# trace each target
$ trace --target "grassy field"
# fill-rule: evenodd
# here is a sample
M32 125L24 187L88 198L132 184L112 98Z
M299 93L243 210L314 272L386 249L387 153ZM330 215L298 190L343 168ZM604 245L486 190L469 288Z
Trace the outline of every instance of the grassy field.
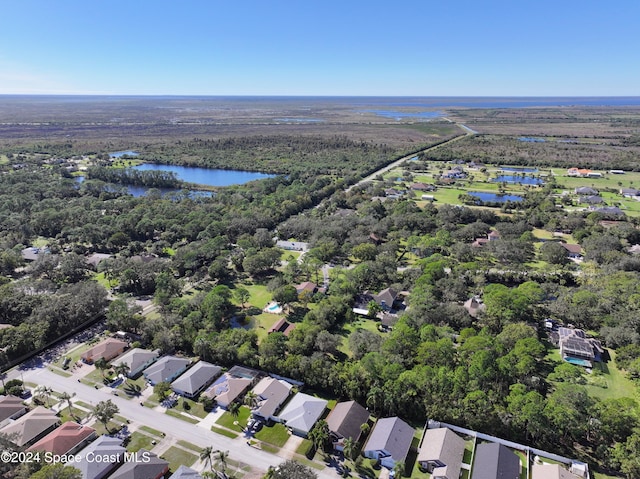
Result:
M236 417L227 411L225 411L216 422L218 424L228 429L235 431L242 432L246 426L249 418L251 414L251 410L246 406L241 406ZM239 424L234 424L236 422Z
M600 381L592 381L599 376L592 376L588 378L588 383L585 387L590 396L600 399L608 399L626 397L640 399L639 389L634 382L625 377L624 373L618 369L615 363L615 351L609 350L612 359L606 363L595 363L594 371L601 371L603 380ZM596 382L597 386L592 383Z
M135 430L131 435L131 439L127 447L127 451L132 452L136 452L142 449L151 450L153 446L152 442L154 439L147 435L139 432Z
M283 446L289 439L290 435L286 427L279 423L277 423L272 426L268 427L267 426L263 427L260 431L255 434L255 438L263 442L270 444L279 448Z
M181 448L173 446L166 451L162 454L162 458L169 462L169 471L174 472L180 465L191 466L198 460L198 456Z
M348 339L352 333L358 330L366 330L374 333L382 337L386 334L378 330L379 322L374 320L365 318L358 316L356 320L350 323L346 323L342 328L342 330L338 333L344 338L339 346L338 350L350 357L353 355L349 348Z

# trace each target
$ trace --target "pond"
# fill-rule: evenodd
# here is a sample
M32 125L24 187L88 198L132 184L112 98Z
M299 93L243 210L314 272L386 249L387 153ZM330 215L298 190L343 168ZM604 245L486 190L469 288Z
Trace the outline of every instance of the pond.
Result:
M515 172L526 173L534 173L538 172L538 168L518 167L501 167L500 169L503 171Z
M490 203L498 203L515 202L519 202L523 200L523 197L516 195L498 194L494 193L480 192L468 192L469 195L477 198L483 202Z
M501 175L491 181L496 182L515 183L527 185L540 185L544 183L543 180L529 176L505 175Z
M379 116L400 120L406 118L430 119L444 117L444 113L440 111L435 111L409 112L405 112L390 110L361 110L361 112L366 113L373 113Z
M135 169L146 171L158 170L163 171L169 171L175 173L180 180L191 183L204 185L221 187L246 183L255 180L275 177L276 175L254 172L235 170L212 169L199 167L152 164L146 163L132 167Z
M109 153L110 158L120 158L124 156L139 156L139 153L136 152L131 150L128 150L124 151L120 151Z

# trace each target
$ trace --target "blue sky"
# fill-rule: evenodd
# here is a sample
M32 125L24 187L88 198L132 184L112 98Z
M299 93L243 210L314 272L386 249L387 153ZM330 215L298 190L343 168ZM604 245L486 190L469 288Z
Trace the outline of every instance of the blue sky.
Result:
M274 95L533 96L640 96L640 2L636 0L538 0L532 3L518 0L452 1L416 0L377 1L337 0L234 0L152 0L22 0L2 2L0 32L0 94L27 93L76 94Z

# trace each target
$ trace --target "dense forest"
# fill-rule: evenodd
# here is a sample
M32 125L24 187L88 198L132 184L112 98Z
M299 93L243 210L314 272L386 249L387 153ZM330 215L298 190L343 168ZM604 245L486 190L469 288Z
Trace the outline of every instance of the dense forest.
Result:
M528 192L519 210L416 203L413 198L384 199L384 181L343 191L348 184L420 145L393 147L341 138L287 136L181 140L161 147L149 145L142 156L155 161L278 172L281 176L219 190L213 197L191 197L185 190L162 196L156 191L135 199L121 186L123 170L102 167L89 170L89 178L78 185L63 165L43 165L47 151L12 151L11 162L21 162L15 170L8 163L0 176L0 322L11 326L0 330L1 362L6 363L42 345L106 309L107 328L139 333L143 343L167 353L193 355L224 366L243 364L303 381L307 387L343 399L355 399L380 416L399 414L417 425L432 417L581 459L608 473L639 477L640 411L636 401L640 369L640 259L629 248L640 243L637 218L586 211L567 211L552 198L552 185ZM608 394L604 371L594 367L592 373L560 360L544 324L547 318L585 330L612 353L603 366L616 365L633 389ZM478 134L430 152L423 159L491 161L495 163L550 165L548 149L538 159L537 148L558 148L559 144L533 144ZM247 303L247 287L261 287L285 308L288 320L297 325L288 337L278 332L261 337L255 329L233 328L231 318L248 321L262 312ZM391 331L367 330L352 309L364 293L390 288L402 293L405 305ZM293 285L306 280L321 282L323 264L332 267L328 292L298 296ZM594 146L560 145L563 166L571 157L588 166L599 150ZM275 247L274 237L309 242L310 250L297 262ZM127 304L128 297L153 295L159 315L145 319ZM569 260L554 231L571 237L585 252L581 266ZM637 167L637 158L627 151L611 154L606 168ZM471 298L482 298L484 313L472 316L462 305ZM477 248L473 242L495 231L500 238ZM93 252L110 255L95 265L87 261ZM25 259L24 250L38 248L37 259ZM550 237L540 241L535 231L548 231ZM108 303L107 288L118 298Z

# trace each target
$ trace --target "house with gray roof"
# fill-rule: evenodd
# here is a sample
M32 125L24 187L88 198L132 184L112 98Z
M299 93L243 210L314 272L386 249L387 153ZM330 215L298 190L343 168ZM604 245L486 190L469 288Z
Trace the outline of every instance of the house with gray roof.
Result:
M103 435L99 437L88 446L81 450L78 456L78 460L71 465L81 471L82 479L102 479L108 475L117 465L124 461L124 454L126 450L122 445L122 440L118 438ZM103 461L95 461L96 457L108 459Z
M384 309L393 309L393 305L396 299L398 293L391 288L386 288L373 297L376 303L377 303Z
M0 432L9 437L9 440L18 446L26 446L36 441L54 429L60 423L60 419L53 411L41 406L39 406L3 427Z
M451 430L447 428L438 428L434 429L426 429L417 460L421 468L431 473L431 479L459 479L465 447L465 441L459 436Z
M520 475L520 460L518 456L506 446L496 443L484 443L476 446L475 457L472 472L472 479L519 479Z
M182 465L168 478L171 479L203 479L201 475L192 468Z
M222 368L204 361L200 361L171 383L172 390L178 394L189 398L193 398L197 396L217 378L222 372Z
M328 425L333 445L336 450L341 451L344 449L344 439L350 438L357 443L362 431L361 426L369 421L369 412L356 401L350 401L337 403L328 416L326 420Z
M171 382L175 379L187 369L190 363L190 360L183 358L179 358L175 356L165 356L143 371L143 375L152 386L161 382Z
M575 188L574 193L578 195L597 195L599 194L598 190L595 189L590 187L584 186L582 187Z
M158 359L159 355L159 350L152 351L140 348L133 348L111 362L112 366L117 366L123 364L127 365L129 369L127 376L131 378L135 377L141 373Z
M121 465L108 479L161 479L169 472L169 463L155 454L144 449L140 449L137 453L136 457L132 460L128 460Z
M0 396L0 428L8 424L12 419L16 419L27 412L27 408L21 398L11 395L4 396Z
M259 401L257 406L253 411L253 416L261 419L266 422L273 421L283 403L289 398L292 389L292 385L285 381L270 377L264 377L253 389L253 393L257 396Z
M396 463L405 461L411 446L415 430L398 417L380 418L376 423L368 439L363 448L363 455L368 458L373 459L378 459L382 466L392 470Z
M294 434L302 437L306 437L315 424L320 418L328 405L328 401L326 400L302 393L298 393L290 400L280 414L272 419L284 424Z

